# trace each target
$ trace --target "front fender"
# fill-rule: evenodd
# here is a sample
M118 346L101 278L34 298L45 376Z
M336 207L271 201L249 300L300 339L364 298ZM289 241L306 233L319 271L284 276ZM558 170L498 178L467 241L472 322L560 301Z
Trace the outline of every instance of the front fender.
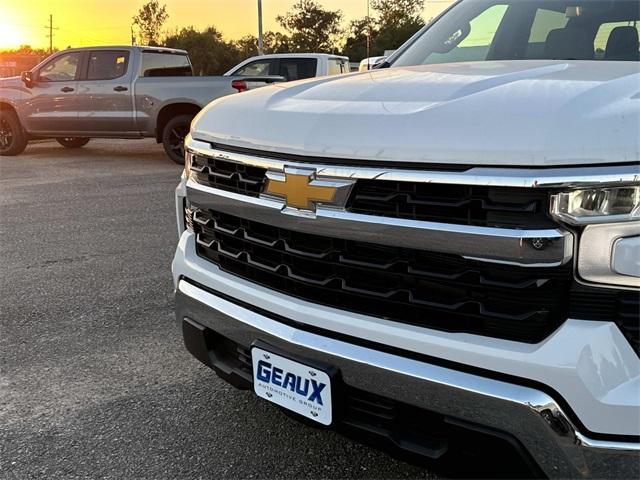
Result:
M30 96L30 91L18 77L11 77L13 78L0 79L0 103L9 105L17 110L21 101Z

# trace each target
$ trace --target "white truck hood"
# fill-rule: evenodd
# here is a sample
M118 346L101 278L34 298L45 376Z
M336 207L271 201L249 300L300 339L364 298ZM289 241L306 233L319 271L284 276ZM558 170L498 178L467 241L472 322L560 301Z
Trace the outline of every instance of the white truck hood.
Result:
M464 63L392 68L336 77L329 77L273 86L216 100L203 110L192 125L192 136L197 139L265 151L313 156L383 161L481 165L548 166L599 164L638 161L640 156L640 62L603 62L511 61Z

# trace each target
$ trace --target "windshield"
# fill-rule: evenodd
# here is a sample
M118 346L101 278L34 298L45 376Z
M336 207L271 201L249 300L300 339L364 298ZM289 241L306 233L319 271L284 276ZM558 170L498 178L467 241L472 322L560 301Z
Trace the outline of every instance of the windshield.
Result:
M639 33L640 1L634 0L462 0L429 27L393 62L393 66L401 66L456 62L502 60L563 60L640 61Z

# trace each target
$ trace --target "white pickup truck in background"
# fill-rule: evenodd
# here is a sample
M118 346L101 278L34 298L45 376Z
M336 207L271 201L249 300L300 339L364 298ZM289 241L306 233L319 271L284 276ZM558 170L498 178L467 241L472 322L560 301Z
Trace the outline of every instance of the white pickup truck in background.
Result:
M350 72L349 57L327 54L305 53L292 53L290 54L272 54L252 57L242 62L224 74L226 75L247 77L252 76L277 76L284 77L287 81L341 74Z

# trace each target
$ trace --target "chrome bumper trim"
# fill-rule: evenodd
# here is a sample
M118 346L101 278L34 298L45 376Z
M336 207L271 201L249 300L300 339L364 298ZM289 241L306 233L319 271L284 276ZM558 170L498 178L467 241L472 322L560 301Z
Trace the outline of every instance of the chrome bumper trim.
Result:
M188 137L185 142L186 147L190 152L206 156L267 169L273 171L284 172L285 167L300 168L308 168L312 164L316 169L318 178L325 177L344 179L368 179L428 183L537 188L574 188L590 186L637 184L640 180L637 163L628 165L583 167L577 168L562 167L545 169L486 167L476 167L463 171L429 171L417 164L415 170L359 166L355 167L323 164L321 158L309 157L310 163L280 160L268 157L268 151L265 156L249 155L212 148L210 143L197 140Z
M176 293L176 314L179 321L187 317L247 347L257 338L293 353L332 364L340 369L345 382L357 388L372 392L383 392L386 397L422 408L508 432L519 440L546 474L551 477L592 478L638 478L640 474L640 443L595 440L579 432L555 400L545 393L535 389L430 364L328 338L294 328L246 309L181 280Z
M523 230L473 226L428 222L350 213L342 210L318 206L314 215L289 215L281 201L264 198L257 198L204 186L190 179L186 182L190 204L290 230L378 244L455 254L483 261L510 264L531 267L543 266L548 267L557 266L567 263L573 255L573 236L570 232L557 229ZM541 243L543 248L534 248Z

